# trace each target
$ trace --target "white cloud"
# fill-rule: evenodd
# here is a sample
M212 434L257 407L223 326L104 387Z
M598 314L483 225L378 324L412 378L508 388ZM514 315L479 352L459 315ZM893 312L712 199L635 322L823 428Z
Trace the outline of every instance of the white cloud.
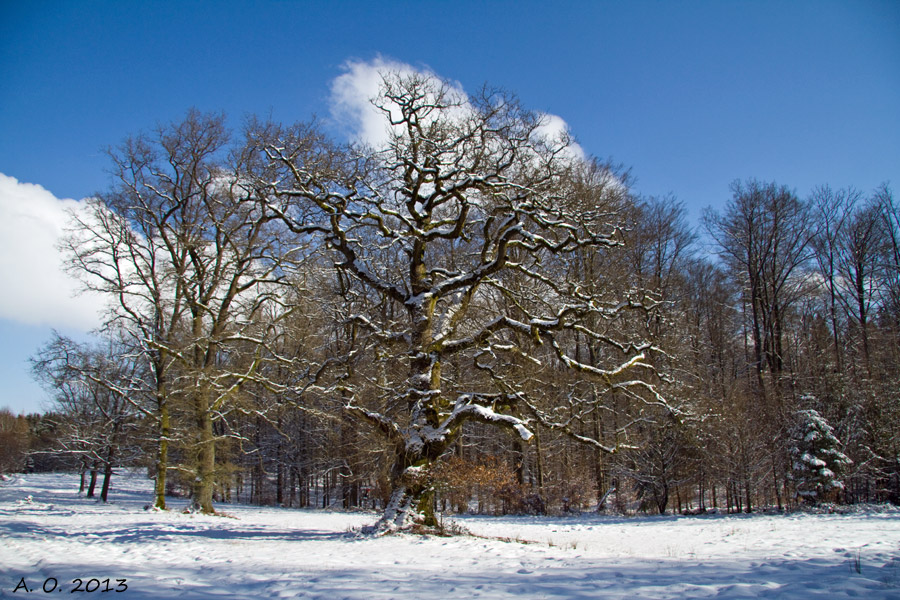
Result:
M378 56L370 61L351 60L344 64L344 73L333 80L331 87L331 114L336 121L348 129L351 139L377 147L383 146L389 139L390 130L382 112L371 103L379 95L383 74L393 72L403 75L417 74L446 81L428 68L417 68L405 63ZM568 125L561 117L548 113L540 113L543 122L536 132L548 141L569 140L569 145L565 148L564 155L574 160L586 160L586 154L581 146L571 140ZM459 111L463 117L468 109L465 91L459 82L448 82L450 94L460 101Z
M350 136L354 141L367 143L374 146L380 146L388 140L389 132L382 114L371 103L377 97L382 80L382 74L389 71L397 71L403 73L411 73L417 71L408 64L387 60L379 56L370 62L356 61L348 61L344 66L345 72L333 80L331 87L331 116L338 122L349 129Z
M587 157L582 147L571 138L571 133L568 125L565 120L556 115L548 113L541 113L541 124L537 129L536 133L545 139L550 142L560 142L565 141L567 144L564 150L564 155L573 160L580 161L584 161Z
M39 185L24 183L0 173L0 280L4 288L0 296L0 318L27 324L77 329L87 331L101 323L98 313L102 306L102 300L98 295L82 291L79 283L67 275L62 268L62 256L56 246L68 221L67 210L80 210L82 203L69 199L59 199Z
M402 76L417 74L428 77L432 77L447 84L449 95L464 104L466 96L461 85L457 82L448 82L428 68L417 68L405 63L387 59L379 56L370 61L351 60L344 64L344 73L333 80L331 87L331 112L334 119L349 130L350 136L354 141L368 144L375 147L381 147L389 140L390 128L381 110L375 107L371 102L379 96L384 75L388 73L396 73Z

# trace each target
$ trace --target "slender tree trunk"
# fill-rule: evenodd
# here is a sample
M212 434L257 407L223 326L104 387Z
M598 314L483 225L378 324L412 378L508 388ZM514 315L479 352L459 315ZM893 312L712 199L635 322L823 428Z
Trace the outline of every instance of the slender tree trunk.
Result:
M698 508L701 512L706 510L706 473L701 464L698 476Z
M280 437L277 445L276 456L276 506L283 506L284 502L284 451L281 439ZM279 414L278 423L278 430L282 432L282 420Z
M860 289L857 290L858 298L859 324L862 347L863 361L863 366L867 375L868 379L872 380L872 372L870 356L870 345L868 331L868 321L867 308L865 304L864 293L862 288L862 284L859 284Z
M773 483L777 504L778 510L781 511L783 510L783 503L779 480L778 475L778 462L775 454L773 451L772 460Z
M79 494L84 492L87 484L86 483L87 463L83 458L81 464L80 477L80 481Z
M746 505L745 510L748 514L752 512L751 489L751 483L749 479L749 473L746 478L744 484Z
M158 442L156 468L155 495L155 508L162 510L166 510L166 506L165 493L166 495L169 431L169 419L168 410L165 408L160 417L161 422L160 429L160 438Z
M525 481L525 448L520 439L516 438L513 444L515 465L514 470L516 482L520 487L524 485Z
M168 405L167 390L163 379L164 373L162 366L157 366L157 397L159 438L157 442L157 448L155 482L155 498L154 507L159 510L166 510L165 496L166 492L168 458L168 448L170 432L170 418Z
M94 498L95 494L95 489L97 481L97 467L96 463L91 464L90 476L90 480L87 494L87 498Z
M293 465L291 465L288 470L289 486L289 493L288 506L293 507L295 503L296 499L297 489L297 484L299 477L299 475Z
M757 382L761 393L765 400L765 387L763 377L764 356L765 352L764 347L764 342L761 329L760 318L757 296L757 284L751 280L751 293L753 294L750 300L752 323L752 331L754 355L754 363Z
M351 436L353 428L350 421L351 417L346 410L342 410L341 415L340 436L342 452L347 456L352 446L352 438ZM348 465L347 473L343 473L344 467L342 465L340 474L341 494L342 504L345 509L351 508L354 502L353 495L353 485L349 478L352 472ZM344 405L349 402L345 400Z
M113 464L116 456L116 452L118 445L118 440L121 424L116 421L111 434L111 440L108 448L105 462L104 477L101 492L101 499L104 503L107 502L111 479L113 472Z
M101 491L101 499L105 504L108 500L108 496L113 472L112 462L113 454L111 449L104 469L104 476Z
M595 475L595 482L597 497L597 511L603 511L608 492L605 488L606 484L603 465L604 457L602 450L596 449L594 452L593 460ZM600 441L601 439L601 424L599 415L595 411L593 421L593 431L594 439Z
M540 430L539 426L535 426L534 432L536 464L536 473L538 492L543 503L544 497L544 467L542 447L539 431Z
M834 281L834 268L832 265L829 277L829 294L830 292L829 306L832 329L834 347L835 361L835 368L837 373L843 373L843 364L837 316L837 296Z

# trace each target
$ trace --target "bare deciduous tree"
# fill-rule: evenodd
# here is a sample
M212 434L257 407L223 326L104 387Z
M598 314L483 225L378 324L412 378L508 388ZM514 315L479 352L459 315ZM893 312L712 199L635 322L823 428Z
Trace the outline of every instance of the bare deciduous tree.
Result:
M347 299L364 294L381 313L345 312L345 319L359 327L359 341L349 356L366 354L370 362L391 362L384 369L380 404L363 397L363 389L340 385L348 411L379 429L394 447L393 493L378 528L383 531L404 528L420 513L426 525L434 525L430 466L454 444L468 420L509 428L526 441L533 436L523 410L545 424L575 432L574 420L593 408L589 398L571 398L568 417L530 402L524 385L503 373L508 357L520 357L539 365L551 358L604 384L663 404L650 385L632 372L652 369L646 359L652 345L621 341L584 325L590 315L608 320L626 309L643 308L643 298L622 294L613 301L611 290L593 294L583 282L567 278L566 260L589 247L605 251L618 246L618 220L608 196L624 193L615 173L575 158L568 135L549 133L540 115L526 111L508 94L486 92L476 97L463 95L432 76L386 74L375 104L381 111L391 138L384 147L345 150L315 144L308 130L268 130L267 153L282 172L275 193L286 221L295 232L318 232L333 251L336 268L348 278ZM566 346L567 335L577 331L621 358L605 369L579 361ZM468 362L469 374L457 379L446 372L450 362Z
M193 500L195 509L211 513L215 471L215 422L246 380L253 378L262 360L260 352L250 351L228 365L229 351L235 345L263 346L269 330L255 325L269 305L281 305L285 263L293 259L298 247L285 241L276 219L251 183L255 155L251 145L231 147L223 116L190 111L184 121L159 128L154 134L134 137L110 153L115 165L113 189L91 202L86 217L73 214L74 225L65 243L71 256L71 267L89 287L115 299L110 323L118 323L134 336L134 346L142 352L152 375L148 383L153 406L145 409L159 424L156 506L163 507L168 446L171 433L170 402L177 394L190 404L192 427Z

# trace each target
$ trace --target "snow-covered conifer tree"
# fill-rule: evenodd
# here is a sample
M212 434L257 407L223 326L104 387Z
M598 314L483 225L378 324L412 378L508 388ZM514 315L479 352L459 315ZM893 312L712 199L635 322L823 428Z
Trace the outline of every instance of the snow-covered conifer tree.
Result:
M792 461L792 477L795 483L798 495L801 500L808 503L815 503L828 499L844 488L841 478L852 461L841 451L841 444L834 434L833 429L815 409L797 411L795 424L791 433L792 445L790 450Z

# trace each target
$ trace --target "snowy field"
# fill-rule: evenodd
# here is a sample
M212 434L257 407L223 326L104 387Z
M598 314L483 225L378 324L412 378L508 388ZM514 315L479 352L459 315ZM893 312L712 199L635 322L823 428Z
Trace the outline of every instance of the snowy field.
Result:
M480 537L437 538L400 535L374 539L353 535L353 529L375 520L372 514L312 511L221 505L227 516L201 516L143 510L150 498L151 482L135 478L114 478L110 504L105 505L77 496L78 476L69 474L20 475L0 485L0 597L39 597L80 588L83 595L113 598L325 598L329 599L442 598L864 598L868 600L900 598L900 511L884 509L844 515L778 515L620 518L589 516L562 518L508 517L463 517L457 521ZM185 501L171 501L179 509Z

